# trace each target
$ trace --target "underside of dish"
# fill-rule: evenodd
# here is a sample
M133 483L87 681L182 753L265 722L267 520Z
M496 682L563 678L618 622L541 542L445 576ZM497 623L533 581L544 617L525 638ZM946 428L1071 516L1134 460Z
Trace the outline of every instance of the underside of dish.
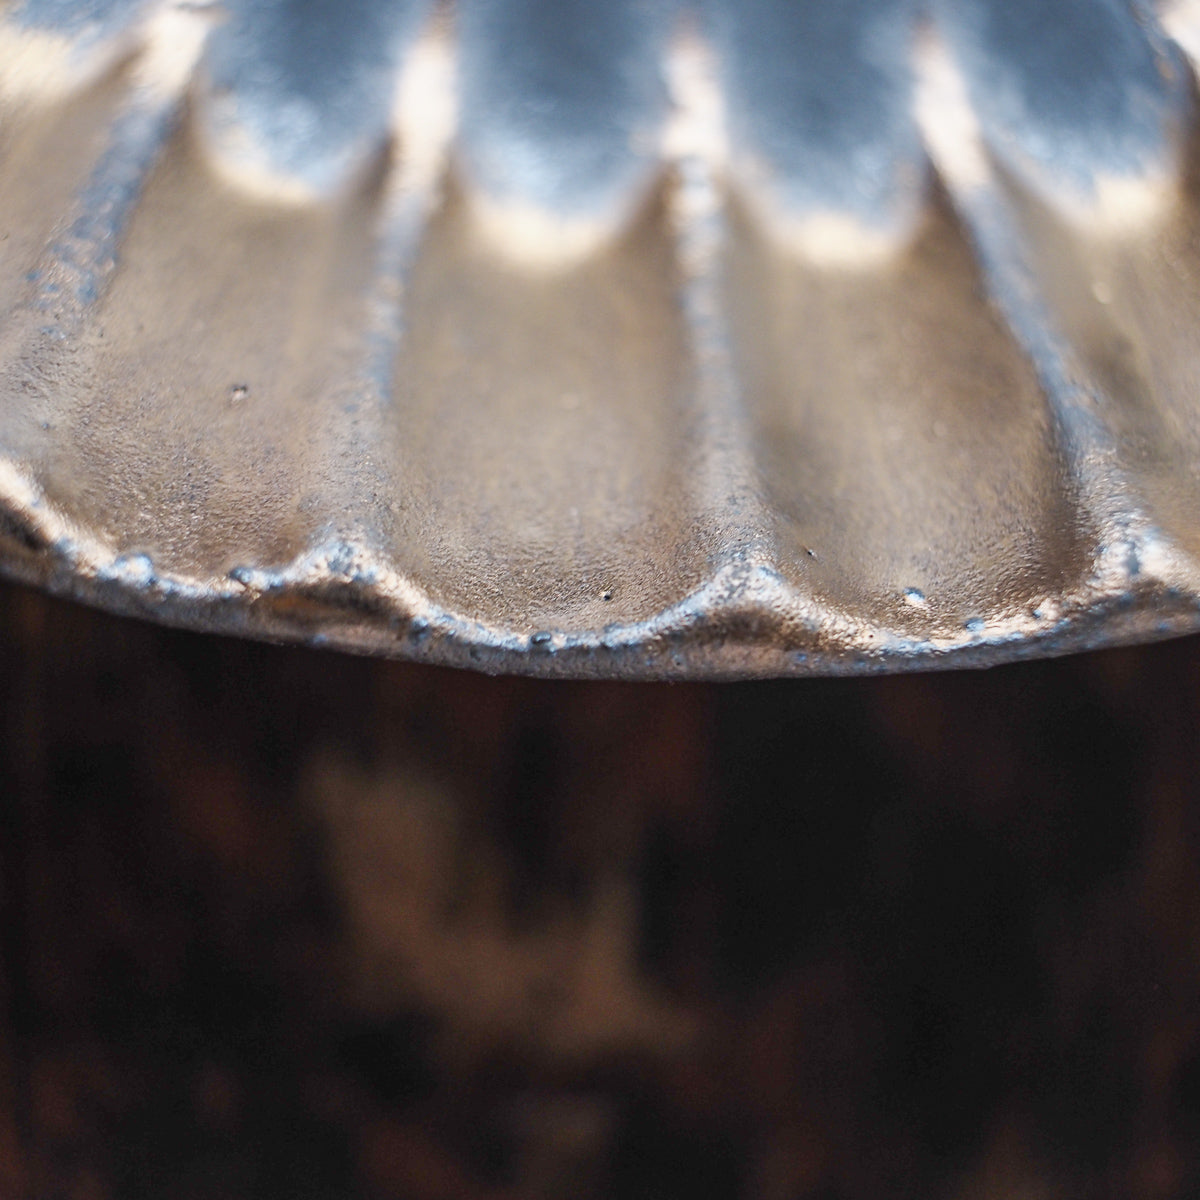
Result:
M231 0L223 5L23 0L0 20L0 570L102 607L200 629L536 675L661 678L832 674L979 665L1200 630L1200 156L1190 47L1200 44L1200 7L1119 0L696 0L464 0L440 7L409 0Z

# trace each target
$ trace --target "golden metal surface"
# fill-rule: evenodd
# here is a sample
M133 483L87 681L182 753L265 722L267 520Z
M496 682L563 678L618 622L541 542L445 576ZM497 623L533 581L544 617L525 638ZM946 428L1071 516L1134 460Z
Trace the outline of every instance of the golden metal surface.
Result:
M835 6L764 0L697 5L468 0L427 13L419 3L170 5L24 0L0 21L0 566L9 575L118 611L198 628L544 676L707 677L860 672L982 664L1200 629L1200 198L1194 185L1192 11L1099 0L858 0Z

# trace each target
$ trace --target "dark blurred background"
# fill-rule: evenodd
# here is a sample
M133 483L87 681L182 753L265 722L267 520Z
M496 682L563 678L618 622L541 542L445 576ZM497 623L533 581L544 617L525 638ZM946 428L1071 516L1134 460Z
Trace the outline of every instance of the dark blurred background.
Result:
M0 585L0 1196L17 1198L571 1200L1191 1197L1200 1185L1200 639L974 673L718 686L570 684L503 679L185 634L122 620Z

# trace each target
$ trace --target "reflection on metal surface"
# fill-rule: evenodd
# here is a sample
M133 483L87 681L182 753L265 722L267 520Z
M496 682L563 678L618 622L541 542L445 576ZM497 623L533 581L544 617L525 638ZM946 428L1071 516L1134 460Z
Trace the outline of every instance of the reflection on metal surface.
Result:
M528 0L158 3L123 0L17 0L0 21L0 557L7 573L104 606L192 626L505 671L643 677L837 673L986 663L1200 628L1199 264L1192 122L1194 5L1096 0L849 0L839 3Z

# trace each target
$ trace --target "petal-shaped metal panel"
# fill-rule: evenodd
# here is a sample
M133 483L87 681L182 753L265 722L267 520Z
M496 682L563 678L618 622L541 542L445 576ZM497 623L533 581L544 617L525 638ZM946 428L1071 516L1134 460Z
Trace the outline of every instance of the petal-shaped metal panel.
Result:
M201 628L538 675L654 677L840 673L986 663L1200 629L1200 248L1190 49L1200 40L1196 9L1112 0L692 0L475 0L235 1L219 6L107 0L17 0L0 18L0 565L9 574L106 607Z

